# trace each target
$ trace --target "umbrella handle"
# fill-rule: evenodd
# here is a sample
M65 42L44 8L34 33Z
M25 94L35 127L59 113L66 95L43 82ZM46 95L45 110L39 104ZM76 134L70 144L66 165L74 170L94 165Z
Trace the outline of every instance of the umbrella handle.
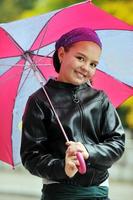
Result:
M79 173L81 174L85 174L86 172L86 165L85 161L81 152L77 152L76 155L78 160L80 164L78 168Z

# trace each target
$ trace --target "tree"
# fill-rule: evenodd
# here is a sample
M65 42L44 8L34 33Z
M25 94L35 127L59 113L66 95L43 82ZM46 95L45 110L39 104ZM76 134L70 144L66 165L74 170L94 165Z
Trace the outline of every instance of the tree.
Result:
M5 22L14 21L12 20L17 20L24 10L32 9L36 0L26 0L28 1L22 0L1 0L0 3L0 9L1 7L0 16L0 23Z

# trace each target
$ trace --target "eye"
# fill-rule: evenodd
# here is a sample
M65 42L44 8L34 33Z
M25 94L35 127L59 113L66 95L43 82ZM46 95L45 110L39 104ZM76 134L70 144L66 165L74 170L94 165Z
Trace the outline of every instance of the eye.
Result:
M97 64L95 63L90 63L91 68L96 68Z
M80 61L81 61L81 62L85 60L84 57L80 56L75 57Z

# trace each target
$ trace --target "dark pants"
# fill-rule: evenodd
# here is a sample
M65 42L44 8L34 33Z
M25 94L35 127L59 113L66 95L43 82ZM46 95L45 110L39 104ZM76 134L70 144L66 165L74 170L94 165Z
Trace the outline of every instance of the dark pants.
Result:
M94 197L94 195L97 194L97 196L101 195L101 193L99 193L96 191L97 187L95 188L94 186L93 190L94 189L92 194L92 189L91 187L89 193L87 188L87 190L82 188L83 187L78 187L78 188L74 186L75 187L71 186L69 187L68 185L60 184L52 184L50 185L43 185L42 194L41 200L109 200L108 195L108 190L104 193L104 197ZM106 195L107 192L107 197ZM104 189L106 189L105 187ZM92 195L93 197L91 197Z
M92 199L93 198L89 199L88 200L110 200L109 198L94 198ZM55 200L54 198L52 199L48 199L47 196L46 198L44 194L42 194L41 200ZM88 199L81 199L84 200L86 200ZM69 200L69 199L68 198L68 200Z

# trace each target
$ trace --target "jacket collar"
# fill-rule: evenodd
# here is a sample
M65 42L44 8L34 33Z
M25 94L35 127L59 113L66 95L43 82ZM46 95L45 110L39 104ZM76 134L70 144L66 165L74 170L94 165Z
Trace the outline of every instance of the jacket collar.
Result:
M83 89L87 87L91 87L86 83L79 85L74 85L70 83L62 82L58 81L55 79L49 79L46 85L51 87L58 88L66 89L71 90L78 90Z

